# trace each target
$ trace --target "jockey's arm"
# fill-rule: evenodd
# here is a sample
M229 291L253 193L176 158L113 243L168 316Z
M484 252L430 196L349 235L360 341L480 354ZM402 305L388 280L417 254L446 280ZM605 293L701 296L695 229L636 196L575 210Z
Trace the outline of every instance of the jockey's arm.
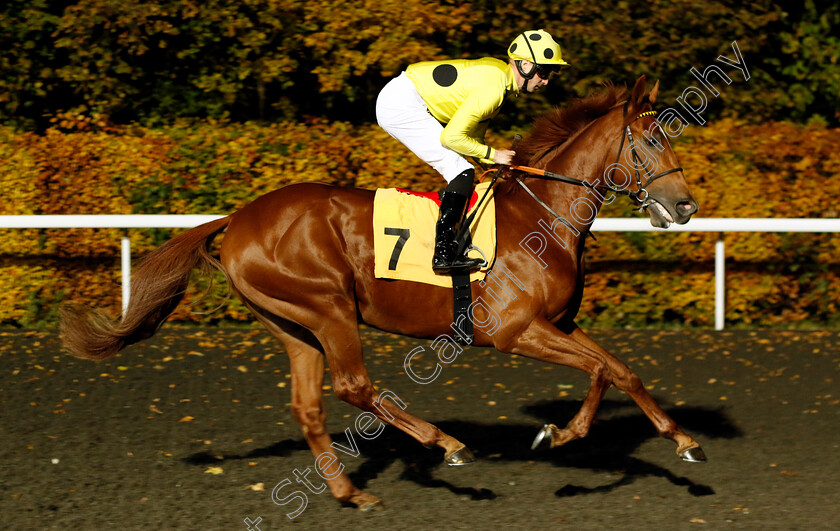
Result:
M505 151L500 152L478 140L483 138L490 120L497 112L501 102L490 102L490 106L482 101L487 99L474 94L466 99L454 114L442 131L440 139L442 145L462 155L479 159L485 163L505 163L506 158L508 163L512 155L508 156Z

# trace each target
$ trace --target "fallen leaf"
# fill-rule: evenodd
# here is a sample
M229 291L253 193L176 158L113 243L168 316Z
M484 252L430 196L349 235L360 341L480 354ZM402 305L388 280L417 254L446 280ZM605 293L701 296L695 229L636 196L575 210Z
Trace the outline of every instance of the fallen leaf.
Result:
M188 422L194 420L194 417L190 416L185 416L178 421L181 422Z
M218 475L223 474L223 468L221 467L210 467L204 472L209 474Z

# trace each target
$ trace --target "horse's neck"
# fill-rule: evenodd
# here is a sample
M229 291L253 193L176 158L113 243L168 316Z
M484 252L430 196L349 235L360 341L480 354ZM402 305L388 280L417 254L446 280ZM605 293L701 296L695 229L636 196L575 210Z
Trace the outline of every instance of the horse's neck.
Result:
M594 186L603 186L605 179L604 174L609 156L614 148L614 138L608 132L620 130L619 124L612 126L613 120L606 117L589 125L568 139L561 149L552 154L552 159L544 166L547 171L585 181ZM607 198L603 191L582 186L547 180L530 178L526 180L527 186L557 214L573 225L582 236L589 229L603 203ZM549 214L538 207L539 215ZM578 237L572 230L572 236ZM553 220L556 227L557 221Z

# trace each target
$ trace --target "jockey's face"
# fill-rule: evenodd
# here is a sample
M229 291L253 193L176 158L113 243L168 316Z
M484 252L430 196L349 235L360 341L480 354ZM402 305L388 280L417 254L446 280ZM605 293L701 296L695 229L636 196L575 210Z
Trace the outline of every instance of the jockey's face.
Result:
M543 68L528 61L522 61L523 70L529 72L535 69L535 75L530 79L526 81L527 92L537 92L543 89L548 84L551 73L551 71Z
M549 78L552 72L552 69L539 66L529 61L522 60L521 63L522 70L527 73L534 70L534 74L530 79L526 79L520 75L515 66L513 67L515 76L522 92L528 93L540 91L548 84Z

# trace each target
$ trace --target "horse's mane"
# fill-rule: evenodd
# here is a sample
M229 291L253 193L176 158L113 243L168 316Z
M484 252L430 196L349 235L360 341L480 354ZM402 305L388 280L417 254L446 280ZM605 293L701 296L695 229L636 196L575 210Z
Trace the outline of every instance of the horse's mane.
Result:
M512 163L516 165L523 165L534 166L544 157L565 142L572 135L596 119L604 115L617 104L626 99L627 91L626 87L617 87L608 82L604 85L606 90L577 100L567 107L556 107L550 112L535 120L532 130L515 148L516 154Z

